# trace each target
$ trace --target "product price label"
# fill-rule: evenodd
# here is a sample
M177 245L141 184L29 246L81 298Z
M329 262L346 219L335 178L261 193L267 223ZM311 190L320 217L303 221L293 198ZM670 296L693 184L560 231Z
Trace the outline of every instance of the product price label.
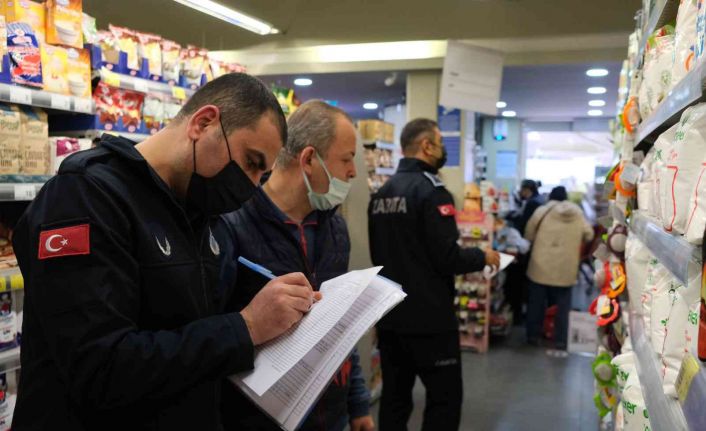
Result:
M148 82L140 79L135 79L134 84L134 90L138 92L146 93L149 91Z
M72 110L71 109L71 101L70 97L62 95L56 94L51 94L51 108L56 109L68 111Z
M32 94L30 90L24 88L18 87L11 87L10 90L10 101L14 103L29 105L33 104L32 103Z
M173 86L172 89L172 93L173 97L183 100L187 99L185 89L181 87Z
M36 189L35 185L31 184L16 184L14 190L14 198L16 201L20 201L33 200L36 196Z
M93 113L93 103L92 99L86 98L74 98L74 109L76 112L87 113Z
M687 353L683 359L681 368L676 381L676 387L679 400L682 405L685 401L689 392L689 389L694 378L699 373L699 363L691 354Z

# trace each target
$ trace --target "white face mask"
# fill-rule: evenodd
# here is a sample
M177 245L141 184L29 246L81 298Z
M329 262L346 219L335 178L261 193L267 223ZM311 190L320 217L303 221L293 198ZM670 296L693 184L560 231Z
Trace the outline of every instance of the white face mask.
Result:
M325 164L317 152L316 155L322 166L329 180L329 187L327 193L317 193L312 190L310 183L305 172L302 170L303 177L308 190L308 198L313 209L318 210L330 210L344 202L348 194L351 187L350 183L343 181L331 176Z

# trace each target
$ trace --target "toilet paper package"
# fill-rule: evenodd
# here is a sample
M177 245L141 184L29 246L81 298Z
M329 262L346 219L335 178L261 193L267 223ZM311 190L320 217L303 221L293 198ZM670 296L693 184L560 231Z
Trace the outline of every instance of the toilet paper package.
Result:
M694 63L695 47L697 36L697 27L698 5L697 0L681 0L678 11L675 32L675 43L674 60L671 79L671 89L681 81L691 68Z

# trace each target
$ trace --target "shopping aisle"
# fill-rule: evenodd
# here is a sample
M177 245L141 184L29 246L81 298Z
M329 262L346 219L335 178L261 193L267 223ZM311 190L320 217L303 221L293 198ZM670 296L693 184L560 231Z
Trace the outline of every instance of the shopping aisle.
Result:
M516 329L511 338L505 341L494 342L487 354L464 353L462 357L464 373L464 406L461 431L534 431L559 430L594 431L598 429L597 413L593 403L593 379L591 373L591 358L574 355L564 358L555 358L547 356L544 349L529 347L524 344L522 331ZM408 427L410 431L420 430L424 405L424 394L423 387L418 379L414 392L415 408ZM375 403L373 414L377 418L379 404Z

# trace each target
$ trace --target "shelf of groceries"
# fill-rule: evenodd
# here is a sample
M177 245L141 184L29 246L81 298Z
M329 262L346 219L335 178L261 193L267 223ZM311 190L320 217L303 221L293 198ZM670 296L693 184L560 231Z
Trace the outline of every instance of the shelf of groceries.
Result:
M680 1L678 0L656 0L652 8L649 12L649 16L645 20L646 26L643 31L640 46L639 56L642 58L647 44L647 39L654 31L663 26L676 19L678 9Z

